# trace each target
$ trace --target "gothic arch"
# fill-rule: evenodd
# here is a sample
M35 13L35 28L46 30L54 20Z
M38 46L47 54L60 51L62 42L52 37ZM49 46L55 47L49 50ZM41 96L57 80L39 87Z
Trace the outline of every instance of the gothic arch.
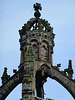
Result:
M38 40L34 38L29 41L31 42L38 42Z
M41 68L39 66L38 71L39 69L42 70L42 66L45 66L43 67L44 71L44 74L45 72L46 76L55 80L63 86L73 97L75 100L75 84L74 80L71 79L64 75L59 71L57 70L53 67L52 66L50 67L48 63L44 62L46 63L42 62L42 64L40 64Z
M42 40L42 42L45 42L48 46L49 44L47 40L46 40Z
M74 98L75 100L75 84L74 80L71 79L64 75L59 71L55 69L52 67L51 68L52 72L50 73L52 73L50 77L49 75L49 77L55 80L61 84Z
M55 80L60 83L63 87L67 89L68 91L73 97L75 100L75 82L71 79L70 79L66 76L61 73L61 72L57 70L53 67L50 66L50 64L45 62L41 61L40 65L41 67L39 67L37 70L38 70L41 68L40 71L41 69L42 71L42 65L43 66L46 66L43 68L46 75L46 76L51 78ZM15 72L17 73L13 75L8 82L0 87L0 99L3 100L4 100L15 87L22 82L22 78L23 74L22 76L23 70L23 66L20 66L20 70L17 72Z

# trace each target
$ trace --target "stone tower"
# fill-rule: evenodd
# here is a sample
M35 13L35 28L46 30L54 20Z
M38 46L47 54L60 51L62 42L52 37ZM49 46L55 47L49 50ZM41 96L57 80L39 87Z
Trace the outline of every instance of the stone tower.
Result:
M21 58L21 64L25 63L24 64L24 68L26 72L27 71L27 73L25 73L23 80L22 89L22 97L23 95L22 99L24 100L24 98L29 98L28 100L32 100L30 98L33 98L31 97L35 96L35 91L37 92L37 96L41 98L44 98L44 94L43 85L46 80L47 75L46 77L43 69L44 65L43 61L44 62L49 63L51 67L53 65L52 58L54 42L54 37L55 35L53 33L53 29L48 22L44 19L40 19L41 14L40 14L39 10L42 10L42 8L40 4L37 3L33 5L35 12L34 14L35 18L30 19L27 23L26 25L25 23L21 30L19 30L20 36L20 42Z
M44 90L43 85L46 81L47 77L51 78L55 80L61 84L73 97L75 100L75 81L72 76L73 76L72 62L70 59L69 62L68 68L64 69L64 71L60 71L59 66L60 68L60 64L58 64L55 66L53 66L53 59L52 59L54 43L54 38L55 34L53 33L53 29L50 25L45 19L41 19L40 16L41 16L40 11L41 10L42 10L41 4L37 3L33 5L35 12L34 14L35 18L31 18L26 24L25 23L21 30L19 30L20 37L19 42L20 42L21 58L19 67L18 71L14 70L14 75L10 77L11 76L7 74L7 68L4 69L4 72L1 78L2 80L2 86L0 86L0 100L5 100L5 99L10 93L18 84L22 83L22 100L43 100L44 98ZM48 98L46 99L48 100Z

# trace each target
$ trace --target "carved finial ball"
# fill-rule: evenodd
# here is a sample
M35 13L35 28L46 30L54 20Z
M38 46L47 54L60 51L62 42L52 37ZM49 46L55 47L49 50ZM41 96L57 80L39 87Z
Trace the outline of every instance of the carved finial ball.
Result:
M4 70L7 70L7 67L5 67Z

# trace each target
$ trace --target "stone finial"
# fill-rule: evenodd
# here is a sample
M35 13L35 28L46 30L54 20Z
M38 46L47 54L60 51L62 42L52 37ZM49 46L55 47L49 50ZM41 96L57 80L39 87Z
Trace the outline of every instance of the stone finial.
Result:
M68 71L68 75L71 79L73 76L73 71L72 66L72 62L73 61L69 60Z
M42 10L41 4L39 3L37 3L33 5L33 7L35 11L34 16L37 18L39 18L41 15L39 11L40 10Z
M7 67L5 67L4 70L3 74L1 78L2 80L2 84L6 83L10 77L11 76L7 74Z
M67 73L69 78L71 78L72 80L73 75L72 62L73 61L69 60L68 68L64 69L64 73Z
M71 69L72 69L72 60L69 60L68 68Z

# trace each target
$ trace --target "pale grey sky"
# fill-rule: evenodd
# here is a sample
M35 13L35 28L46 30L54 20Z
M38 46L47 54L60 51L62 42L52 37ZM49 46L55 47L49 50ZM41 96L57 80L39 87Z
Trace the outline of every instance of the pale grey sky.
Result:
M41 18L45 19L50 23L53 28L53 31L55 35L55 44L53 58L53 65L58 65L56 64L61 63L61 67L60 70L62 70L68 67L68 60L71 59L73 63L72 65L73 65L74 72L75 72L75 34L75 0L0 0L0 46L1 44L0 51L0 77L1 77L5 66L8 67L8 74L13 75L13 69L16 68L17 70L20 63L20 54L19 35L18 30L22 28L22 27L30 18L34 17L34 15L33 4L37 2L42 4ZM45 93L46 93L45 97L47 97L51 98L55 100L73 100L72 96L69 94L67 90L62 87L59 83L51 79L48 79L48 81L45 85ZM21 97L21 85L20 85L16 88L15 88L7 98L6 100L19 100ZM73 77L75 80L75 73L74 73ZM0 86L1 84L1 79L0 81Z

